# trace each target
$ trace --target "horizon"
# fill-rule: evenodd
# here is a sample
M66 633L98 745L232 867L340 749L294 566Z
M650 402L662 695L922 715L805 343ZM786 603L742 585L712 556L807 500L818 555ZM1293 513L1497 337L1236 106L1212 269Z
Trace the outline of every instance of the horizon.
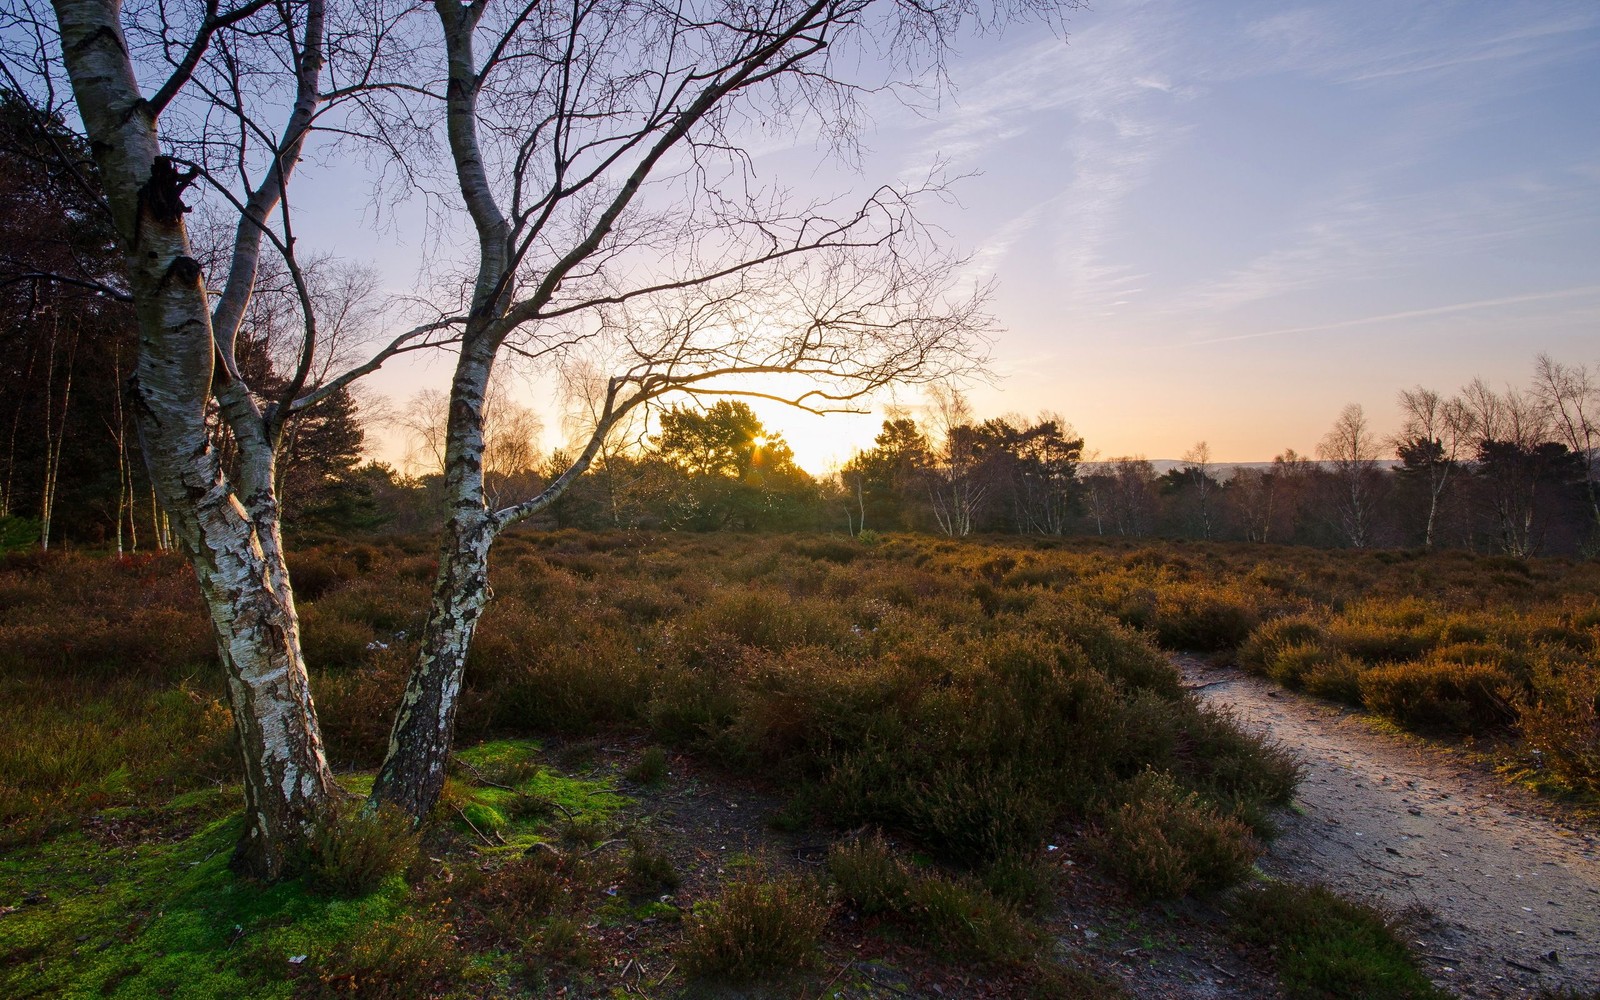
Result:
M913 173L942 157L950 174L973 173L931 217L971 259L973 278L996 277L992 380L967 387L978 415L1058 413L1101 455L1180 455L1203 439L1224 463L1266 461L1288 447L1309 455L1347 402L1361 403L1378 431L1393 429L1396 393L1417 384L1448 394L1478 376L1497 386L1525 383L1539 352L1570 364L1595 362L1600 331L1600 121L1583 95L1600 91L1600 7L1579 3L1445 4L1397 12L1385 4L1319 1L1286 11L1262 0L1216 8L1193 0L1115 1L1071 17L1066 39L1024 30L972 40L948 65L953 93L919 115L887 100L875 103L856 171L804 136L760 137L752 162L760 179L829 194ZM756 406L759 417L791 444L799 464L818 475L872 443L882 415L816 418L774 406ZM370 211L338 175L311 201L305 231L345 248ZM402 205L374 254L390 287L413 286L419 250ZM447 366L422 361L377 372L370 387L398 404L445 377ZM545 419L541 452L564 443L549 381L525 386L524 397ZM378 441L373 454L397 459L395 443ZM917 404L915 389L892 402Z

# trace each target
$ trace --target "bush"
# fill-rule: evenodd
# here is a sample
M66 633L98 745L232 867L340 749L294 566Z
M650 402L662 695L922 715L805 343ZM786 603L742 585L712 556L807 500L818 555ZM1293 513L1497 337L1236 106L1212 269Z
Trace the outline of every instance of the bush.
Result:
M1361 678L1364 672L1361 664L1347 656L1340 654L1331 659L1316 663L1308 668L1302 676L1302 684L1306 691L1319 697L1358 706L1363 703L1361 691Z
M870 839L834 846L829 852L828 867L841 898L852 905L862 914L868 916L885 912L903 914L909 907L913 875L910 868L894 854L879 835Z
M526 965L530 971L542 971L547 967L566 968L591 966L597 959L598 955L582 924L571 917L555 916L548 919L527 943L525 954Z
M1237 882L1249 873L1259 851L1247 826L1201 801L1195 793L1183 791L1169 775L1147 772L1127 784L1122 805L1104 815L1097 830L1089 836L1088 846L1101 862L1140 896L1148 898L1176 898L1194 891L1211 891Z
M649 786L657 786L664 782L668 774L668 765L666 753L662 748L653 746L645 750L638 761L626 770L625 775L633 783Z
M1430 660L1377 667L1362 674L1359 683L1362 702L1367 708L1411 728L1465 734L1481 733L1504 726L1514 720L1513 704L1517 684L1500 666L1488 664L1465 664Z
M385 805L371 810L358 803L341 807L310 839L305 867L307 882L316 889L340 897L353 898L369 894L390 879L407 871L420 859L419 840L409 817L395 807Z
M1260 620L1259 614L1248 597L1237 588L1208 584L1183 584L1173 583L1159 589L1151 624L1161 645L1169 649L1200 651L1234 650L1246 641Z
M810 962L831 908L824 893L813 881L788 875L767 879L747 878L729 884L716 902L698 905L687 929L680 953L680 960L691 975L738 981L761 979L804 966Z
M1538 658L1533 669L1533 694L1525 696L1520 706L1519 726L1526 742L1542 756L1544 763L1571 787L1600 793L1600 667L1594 663L1545 653Z
M923 942L950 955L999 963L1018 962L1032 953L1033 947L1027 928L1014 909L968 881L916 870L894 854L880 836L847 845L837 845L829 852L828 867L841 897L864 915L889 914L907 922Z
M31 679L0 680L0 814L0 845L34 840L67 825L87 811L132 802L157 791L163 796L233 778L238 774L236 739L229 711L214 698L185 685L153 691L137 680L105 686L63 677L53 682Z
M625 886L633 896L644 896L676 891L680 884L681 878L669 856L647 844L640 835L636 833L629 838L629 848Z
M353 997L376 1000L427 1000L468 995L463 983L468 968L465 958L456 946L451 925L433 918L403 915L394 921L374 924L350 939L318 950L311 959L310 974L297 983L296 996L313 999Z
M475 936L482 936L497 947L519 946L534 932L539 922L550 914L567 893L560 862L542 854L515 858L475 879L469 875L474 869L464 868L455 891L463 914L463 925Z
M1240 647L1239 658L1243 665L1258 672L1272 673L1272 668L1284 651L1292 648L1313 649L1320 648L1324 641L1324 630L1320 623L1308 616L1289 616L1268 621L1258 627Z

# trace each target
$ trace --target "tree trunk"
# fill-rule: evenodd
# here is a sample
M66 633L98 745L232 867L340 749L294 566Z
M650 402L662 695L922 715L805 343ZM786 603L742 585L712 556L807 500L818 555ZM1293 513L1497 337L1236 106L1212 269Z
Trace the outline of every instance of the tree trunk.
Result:
M485 506L483 478L483 404L493 363L494 344L480 329L468 333L452 384L445 457L445 497L450 513L441 543L439 568L418 654L393 723L389 745L372 790L372 802L393 804L420 823L436 801L443 785L467 653L488 596L488 554L501 525Z
M310 831L322 820L337 789L325 761L300 646L299 631L271 493L272 452L241 441L246 496L237 497L207 434L205 408L211 394L215 352L208 301L199 264L191 254L183 221L183 181L173 163L160 156L156 124L135 80L114 2L103 0L55 0L64 57L79 109L99 164L127 262L140 334L140 348L130 400L155 494L172 525L173 535L193 564L217 637L245 768L246 825L234 861L247 873L270 880L285 874Z
M426 816L442 791L467 653L488 596L488 554L495 533L486 510L457 514L447 525L430 609L421 639L421 646L393 725L386 756L372 788L373 801L393 804L418 821Z

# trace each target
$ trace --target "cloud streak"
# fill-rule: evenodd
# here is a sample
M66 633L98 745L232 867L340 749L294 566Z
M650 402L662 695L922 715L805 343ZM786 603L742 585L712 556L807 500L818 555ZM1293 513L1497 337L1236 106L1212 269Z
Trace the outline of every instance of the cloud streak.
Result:
M1390 313L1322 324L1293 327L1191 341L1187 346L1201 346L1282 336L1366 327L1384 323L1462 313L1507 306L1594 296L1600 296L1600 285L1591 285L1553 291L1501 297Z

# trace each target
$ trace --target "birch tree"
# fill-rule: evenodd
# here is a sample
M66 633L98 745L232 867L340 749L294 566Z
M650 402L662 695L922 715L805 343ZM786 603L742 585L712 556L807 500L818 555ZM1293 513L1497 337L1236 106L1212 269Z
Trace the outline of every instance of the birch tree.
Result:
M1544 405L1560 439L1581 462L1585 491L1592 520L1590 527L1591 547L1600 543L1600 373L1583 364L1570 365L1555 361L1549 355L1541 354L1536 359L1533 393Z
M1378 466L1379 447L1359 403L1350 403L1342 410L1333 427L1319 443L1318 454L1330 473L1333 487L1332 504L1335 522L1350 547L1365 548L1373 543L1374 523L1381 477Z
M279 876L336 795L317 728L282 543L274 464L289 420L403 353L445 346L455 351L443 456L446 517L430 611L372 796L422 818L441 790L467 650L487 602L488 552L499 533L548 507L589 466L619 423L667 398L712 393L773 398L817 412L852 408L887 384L960 375L982 361L983 291L960 286L961 265L919 221L919 206L944 194L936 169L923 184L881 186L860 200L800 200L757 179L745 142L809 130L848 153L864 88L938 84L944 47L958 29L1033 13L1053 23L1075 0L961 0L936 6L873 0L769 0L755 5L695 0L664 6L628 0L584 0L562 5L438 1L429 7L322 0L208 0L123 7L114 0L53 0L53 16L23 0L7 12L7 65L22 67L43 104L59 105L56 71L64 67L122 246L141 339L131 403L154 490L196 572L214 624L243 752L248 821L237 859L250 873ZM362 362L317 380L319 313L299 263L290 192L322 129L378 162L380 191L420 192L442 224L436 260L465 232L469 259L458 308L420 309ZM538 493L492 504L484 483L484 403L491 374L508 355L529 366L597 365L605 374L590 435L569 466ZM299 359L279 392L256 392L238 368L237 345L265 253L280 259L302 308ZM232 213L233 235L212 289L190 240L185 214L198 197ZM231 436L237 459L224 465L206 431L212 404Z
M1462 446L1469 444L1475 421L1467 405L1459 398L1443 398L1436 391L1420 386L1400 391L1398 398L1402 413L1402 427L1394 443L1397 454L1408 468L1419 468L1426 478L1427 504L1424 531L1424 547L1431 550L1435 546L1436 526L1443 498L1459 466Z
M556 7L437 3L445 132L461 204L470 220L477 256L451 389L445 456L446 524L431 607L373 796L421 817L442 787L466 652L486 604L489 548L503 530L547 508L593 462L613 428L639 409L676 396L715 394L776 399L815 412L851 409L890 383L948 378L968 370L982 357L982 294L959 286L961 261L942 252L918 218L919 205L943 192L937 175L918 185L879 187L862 200L797 202L782 190L761 186L740 143L757 135L812 128L849 143L859 88L839 76L833 53L880 56L893 71L936 67L950 33L964 21L1031 10L1048 16L1067 5L1050 0L985 11L966 3L935 7L861 0L770 1L755 6L692 1L668 8L611 0ZM572 363L608 371L591 433L569 467L534 496L496 508L484 496L482 402L494 366L508 353L529 362Z
M246 825L235 860L244 871L269 879L281 875L327 810L336 788L325 760L299 641L298 621L284 555L274 483L277 453L287 421L312 400L302 398L317 350L316 315L296 262L287 191L318 115L334 103L323 90L329 47L324 0L138 6L125 11L115 0L57 0L51 17L25 2L7 12L8 74L31 73L31 90L52 114L59 105L57 75L64 67L122 251L140 339L129 398L155 498L176 542L191 559L215 629L244 762ZM236 348L262 256L271 244L295 279L302 307L302 344L296 372L272 399L256 395L240 372ZM198 181L234 209L234 234L218 289L210 295L184 220ZM208 430L208 411L215 405L237 451L231 472L221 461ZM341 34L343 56L361 67L359 36ZM424 335L419 331L394 346L396 352ZM141 85L140 72L158 83Z

